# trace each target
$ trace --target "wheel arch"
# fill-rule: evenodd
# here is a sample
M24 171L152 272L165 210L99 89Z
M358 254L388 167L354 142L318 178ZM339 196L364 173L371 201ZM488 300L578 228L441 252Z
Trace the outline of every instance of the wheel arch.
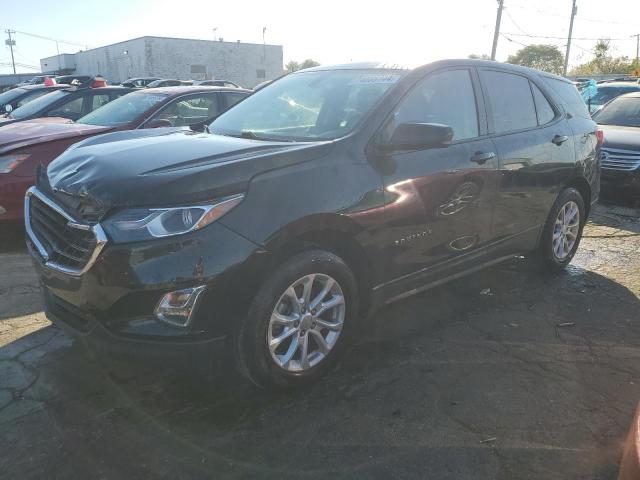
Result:
M359 225L346 215L334 214L316 214L296 221L284 227L271 237L265 246L271 257L270 262L272 269L294 255L303 251L314 249L326 250L342 258L352 271L356 278L358 289L360 312L365 315L371 308L372 279L375 274L376 268L370 261L373 242L369 234Z
M585 178L581 177L574 177L566 183L565 188L575 188L580 194L584 200L584 204L586 216L588 218L590 212L591 206L592 191L591 186Z

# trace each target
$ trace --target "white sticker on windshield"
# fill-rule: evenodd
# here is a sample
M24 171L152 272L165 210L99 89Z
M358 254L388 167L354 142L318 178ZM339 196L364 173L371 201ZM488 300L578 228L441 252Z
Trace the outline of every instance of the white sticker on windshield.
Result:
M369 74L362 74L355 78L350 81L348 85L357 85L380 84L393 84L400 78L400 74L376 73L371 73Z

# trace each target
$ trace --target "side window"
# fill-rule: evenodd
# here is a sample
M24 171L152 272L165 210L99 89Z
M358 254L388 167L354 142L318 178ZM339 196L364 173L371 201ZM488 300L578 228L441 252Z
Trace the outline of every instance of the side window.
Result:
M35 99L48 93L50 93L50 90L43 89L31 93L31 94L25 96L18 101L15 108L17 108Z
M454 133L453 141L473 138L479 136L476 102L471 77L469 71L465 69L451 70L433 74L418 83L401 102L390 121L385 127L383 134L385 140L389 140L397 125L409 122L438 123L450 126Z
M84 98L85 97L79 96L75 98L66 102L52 110L47 113L47 116L52 117L61 117L73 119L78 119L82 114L82 110Z
M228 92L230 93L224 93L223 96L225 100L226 109L230 108L240 101L246 98L247 94L239 93L234 93Z
M575 116L586 118L591 118L586 105L576 87L570 82L558 79L548 77L544 77L545 82L558 96L562 101L567 112Z
M495 133L501 133L534 127L538 125L532 94L528 79L519 75L496 71L482 70L480 75L487 90L493 118Z
M552 121L555 117L555 113L552 107L544 95L540 90L535 84L531 83L531 88L533 93L535 105L538 121L538 125L544 125Z
M92 96L90 104L89 112L101 107L102 106L107 104L110 100L110 98L108 94L97 94Z
M177 127L191 125L205 120L218 114L219 110L216 95L215 93L209 93L174 101L166 106L150 120L162 119L170 121L172 126Z

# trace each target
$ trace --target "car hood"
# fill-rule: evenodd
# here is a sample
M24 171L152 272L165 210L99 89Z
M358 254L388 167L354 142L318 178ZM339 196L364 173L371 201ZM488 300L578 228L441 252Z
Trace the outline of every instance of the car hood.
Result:
M604 136L604 143L603 148L608 148L640 151L640 127L630 127L607 125L599 125L599 128L603 130Z
M112 127L107 127L88 125L73 123L67 119L57 118L45 118L19 122L7 125L0 129L0 153L23 147L55 140L94 133L95 134L108 131Z
M99 212L98 217L112 207L177 205L191 202L198 202L246 191L252 177L263 172L314 159L326 154L332 146L332 142L315 142L303 143L260 141L194 132L187 129L160 128L158 129L117 132L89 138L74 145L50 164L45 175L40 175L39 184L46 182L43 187L60 196L74 199L90 210Z

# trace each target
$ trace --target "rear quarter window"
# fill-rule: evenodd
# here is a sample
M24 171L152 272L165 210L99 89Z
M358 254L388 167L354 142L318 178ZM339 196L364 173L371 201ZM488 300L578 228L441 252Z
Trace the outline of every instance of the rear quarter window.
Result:
M562 103L566 111L572 115L585 118L591 118L586 105L575 86L568 82L558 79L547 77L542 77L545 83Z

